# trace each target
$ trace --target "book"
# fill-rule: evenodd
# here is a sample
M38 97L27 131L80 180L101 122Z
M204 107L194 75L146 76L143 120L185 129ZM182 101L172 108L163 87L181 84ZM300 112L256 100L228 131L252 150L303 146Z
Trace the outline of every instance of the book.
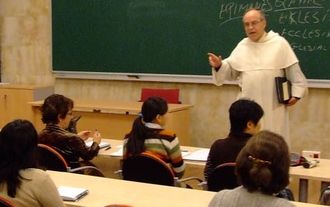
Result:
M280 103L286 104L289 100L291 97L291 82L285 77L275 77L276 91L279 104Z
M99 145L100 149L101 149L105 148L110 147L110 143L105 141L101 141ZM85 141L85 143L87 147L91 147L93 143L93 142L94 141L89 139Z
M72 187L66 186L59 186L57 189L61 197L64 201L76 201L88 194L88 190L83 188Z

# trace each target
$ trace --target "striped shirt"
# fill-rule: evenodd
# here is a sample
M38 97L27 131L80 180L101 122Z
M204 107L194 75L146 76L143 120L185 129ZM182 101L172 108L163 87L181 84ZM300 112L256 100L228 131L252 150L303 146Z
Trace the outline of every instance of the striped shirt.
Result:
M145 139L144 146L146 152L150 152L155 155L161 159L165 162L168 163L177 177L182 177L185 169L185 165L182 157L180 147L179 140L175 133L169 130L162 129L160 125L153 123L146 123L145 125L149 128L154 130L155 137L150 137ZM128 157L129 153L126 148L126 144L128 140L128 136L124 140L123 155L124 159Z

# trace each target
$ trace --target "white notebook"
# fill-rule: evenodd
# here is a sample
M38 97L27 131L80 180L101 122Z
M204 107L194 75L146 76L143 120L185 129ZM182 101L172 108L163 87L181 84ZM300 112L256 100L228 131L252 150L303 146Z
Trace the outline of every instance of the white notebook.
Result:
M109 143L105 141L101 141L99 145L99 146L102 150L102 148L110 147L110 143ZM85 141L85 143L87 147L91 147L93 143L93 142L94 141L89 139Z
M60 186L57 188L59 193L61 197L64 201L76 201L83 197L84 196L88 194L88 190L83 188L72 187L64 186Z

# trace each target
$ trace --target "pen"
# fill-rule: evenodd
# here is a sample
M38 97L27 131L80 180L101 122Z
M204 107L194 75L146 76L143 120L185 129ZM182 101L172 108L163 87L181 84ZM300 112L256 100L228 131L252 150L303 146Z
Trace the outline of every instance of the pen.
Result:
M110 146L106 148L105 147L105 151L111 149L111 146Z
M189 152L189 151L184 149L182 150L180 151L182 152Z

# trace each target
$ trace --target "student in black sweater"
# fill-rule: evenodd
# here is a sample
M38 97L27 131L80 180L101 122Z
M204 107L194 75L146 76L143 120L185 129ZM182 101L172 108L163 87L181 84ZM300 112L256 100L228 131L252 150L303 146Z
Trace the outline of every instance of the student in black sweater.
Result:
M211 146L206 165L204 171L204 176L207 181L208 177L218 165L229 162L235 162L236 158L240 151L245 145L249 138L260 130L260 120L264 113L262 107L254 101L246 99L239 99L232 104L229 110L229 114L231 127L229 135L224 139L219 139L214 142Z

